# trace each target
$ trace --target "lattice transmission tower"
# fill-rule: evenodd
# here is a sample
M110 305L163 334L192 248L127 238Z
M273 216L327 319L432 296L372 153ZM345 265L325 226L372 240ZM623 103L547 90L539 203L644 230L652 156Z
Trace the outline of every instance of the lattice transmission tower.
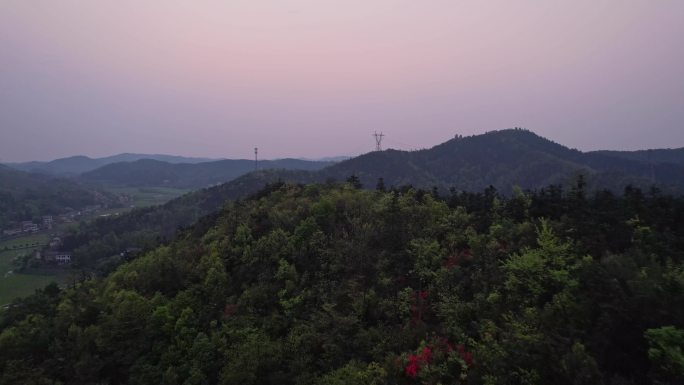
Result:
M382 151L382 147L381 146L382 140L385 135L382 132L378 134L376 131L373 135L374 136L376 145L375 150L378 151Z

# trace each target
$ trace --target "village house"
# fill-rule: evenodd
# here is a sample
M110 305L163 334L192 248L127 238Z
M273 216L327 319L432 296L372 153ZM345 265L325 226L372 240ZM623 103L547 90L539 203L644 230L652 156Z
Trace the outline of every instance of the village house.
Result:
M55 250L59 249L62 245L62 243L61 238L57 237L54 237L49 243L49 245L50 249Z
M102 207L101 205L89 205L84 208L84 210L87 214L88 213L99 211Z
M70 252L58 251L47 251L42 254L42 258L45 263L54 263L58 265L65 265L70 264L72 255Z
M63 252L56 255L55 259L58 265L63 265L70 264L71 260L71 255L72 254Z
M36 232L39 230L38 225L34 223L31 221L23 221L22 224L22 231L26 233L32 232Z
M58 216L58 218L59 222L66 223L70 223L74 221L73 218L74 217L67 214L62 214Z
M43 216L42 221L43 219L42 227L45 229L52 229L53 224L54 224L53 218L50 214L50 216Z
M124 260L129 260L137 256L142 250L142 249L134 247L129 247L120 253L120 256L124 258Z
M13 229L7 229L3 230L3 234L7 236L11 236L18 235L22 233L22 229L20 228L17 228Z

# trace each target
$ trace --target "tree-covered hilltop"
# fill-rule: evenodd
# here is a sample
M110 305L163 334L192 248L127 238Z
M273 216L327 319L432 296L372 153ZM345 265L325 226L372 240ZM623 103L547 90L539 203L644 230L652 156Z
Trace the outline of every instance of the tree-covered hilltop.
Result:
M352 174L358 176L362 184L374 186L378 178L383 178L387 185L399 186L410 184L417 187L429 189L435 186L446 192L451 188L468 191L479 191L492 185L503 193L510 194L515 185L525 189L539 189L550 184L570 185L579 173L586 175L591 189L607 189L619 192L628 184L645 188L656 185L663 190L680 194L684 192L684 163L664 161L676 158L681 151L674 150L663 150L649 160L642 159L630 152L583 152L563 146L524 129L506 129L465 137L457 137L428 149L409 151L388 150L372 152L331 166L318 172L323 180L330 178L341 180Z
M202 217L220 210L227 200L243 198L260 190L270 183L278 182L286 171L272 170L264 170L248 174L228 183L195 191L184 195L162 205L135 209L115 217L99 218L93 221L81 222L78 227L71 228L63 240L65 249L74 251L74 266L81 268L95 268L101 273L106 273L121 263L120 253L127 248L151 249L170 240L180 229L191 225ZM310 172L290 170L286 174L293 179L307 183L313 182Z
M1 315L0 328L0 384L98 383L127 384L572 384L684 384L684 199L630 188L621 197L609 192L587 193L582 182L564 194L556 187L504 197L489 189L481 193L454 193L442 198L421 190L367 191L348 185L274 185L249 199L227 203L223 209L181 232L173 241L123 265L105 279L89 279L62 291L53 286L14 304Z

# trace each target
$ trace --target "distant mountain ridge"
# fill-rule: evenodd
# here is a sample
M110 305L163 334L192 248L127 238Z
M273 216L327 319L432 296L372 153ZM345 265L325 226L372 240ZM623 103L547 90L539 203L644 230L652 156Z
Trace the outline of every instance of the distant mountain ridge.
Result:
M180 188L200 188L227 182L255 170L255 160L237 159L229 159L210 162L194 163L171 163L149 159L141 159L133 162L122 162L110 164L82 174L77 178L81 181L91 183L98 183L112 186L143 187L162 186ZM276 160L260 160L257 165L261 169L273 169L315 171L333 164L333 162L311 161L296 159L280 159Z
M375 184L380 177L388 185L397 186L407 184L423 187L455 188L462 190L479 190L490 185L507 191L514 185L526 188L538 188L552 183L565 184L579 172L586 174L597 188L614 188L619 185L632 184L642 186L658 184L672 192L683 187L684 148L629 151L599 151L583 152L560 145L526 130L506 129L473 136L456 138L428 149L413 151L389 150L364 154L357 157L335 157L324 160L281 159L260 161L260 169L272 169L321 171L309 180L342 179L354 173L365 185ZM80 156L59 159L49 162L33 162L9 164L14 169L60 176L78 176L84 181L130 186L172 186L186 188L198 188L229 181L253 170L253 161L244 159L222 160L165 155L131 154L126 153L97 159Z
M298 182L323 182L327 180L344 180L354 174L365 187L374 187L381 177L386 186L412 185L421 188L437 188L444 192L452 188L465 191L478 191L492 185L504 193L511 192L514 185L527 189L543 188L551 184L568 185L581 173L585 176L592 188L618 190L629 184L644 188L656 185L665 191L675 193L684 191L684 149L639 151L635 152L609 151L584 152L564 146L524 129L506 129L465 137L458 137L428 149L413 151L388 150L371 152L339 162L320 162L289 159L258 162L261 170L274 169L278 171L257 174L272 180L274 175L285 181ZM255 163L251 160L226 160L193 164L173 164L151 160L139 160L134 162L116 163L85 173L80 177L81 181L130 186L167 186L187 188L203 187L232 180L252 171Z
M124 153L100 158L92 158L85 156L75 156L58 159L46 162L37 161L18 163L9 163L5 165L15 169L28 172L41 173L58 176L73 176L99 168L106 165L121 162L131 162L143 159L150 159L170 163L198 163L214 161L218 159L188 157L160 154L145 154Z

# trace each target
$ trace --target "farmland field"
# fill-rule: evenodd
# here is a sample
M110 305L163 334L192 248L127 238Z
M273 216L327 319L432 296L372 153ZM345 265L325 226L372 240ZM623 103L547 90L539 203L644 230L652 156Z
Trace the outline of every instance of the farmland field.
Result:
M125 194L131 197L133 206L138 207L143 207L162 204L193 190L161 187L127 187L125 188L110 188L109 191L118 194Z
M52 282L63 283L69 273L69 270L59 269L54 269L44 270L42 274L35 274L15 273L12 262L15 257L24 255L32 252L46 244L49 239L49 234L34 234L0 242L0 306L7 304L17 297L22 297L32 294L35 290L43 287Z

